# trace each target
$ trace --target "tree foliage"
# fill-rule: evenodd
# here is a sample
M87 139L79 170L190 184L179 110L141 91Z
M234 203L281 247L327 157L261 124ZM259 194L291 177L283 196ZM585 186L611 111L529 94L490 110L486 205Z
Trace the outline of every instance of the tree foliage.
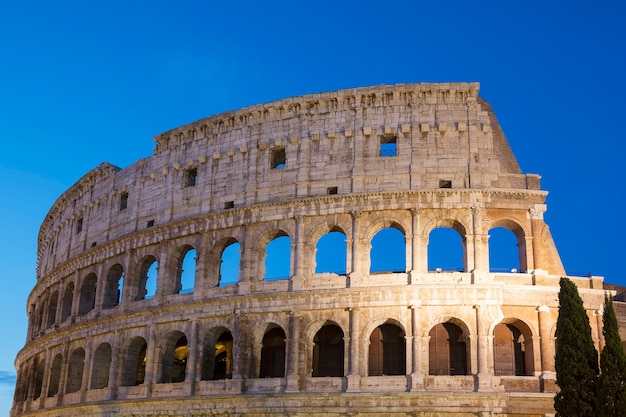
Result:
M576 285L567 278L560 278L559 309L556 332L556 356L555 360L556 372L556 382L560 389L553 399L557 417L588 417L595 416L596 400L596 389L598 374L598 355L591 334L590 324Z
M626 360L618 330L618 324L611 298L607 295L605 298L605 305L603 317L603 333L605 344L600 357L600 365L601 373L598 379L597 402L597 410L596 415L600 417L616 417L626 415Z

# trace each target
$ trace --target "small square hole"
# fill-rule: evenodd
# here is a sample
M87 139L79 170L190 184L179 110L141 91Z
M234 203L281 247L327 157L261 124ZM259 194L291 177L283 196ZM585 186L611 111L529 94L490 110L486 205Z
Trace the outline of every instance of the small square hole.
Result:
M128 205L128 198L129 196L127 192L123 192L120 196L120 208L118 209L122 210L126 209Z
M234 208L234 201L228 201L224 203L224 209L230 209Z
M277 169L284 168L286 165L286 157L285 148L276 148L278 149L273 149L271 153L271 168L273 169Z
M92 242L91 245L91 247L95 247L97 244L97 242Z
M196 168L192 168L185 171L185 176L184 183L185 187L191 187L196 185L197 179L197 170Z
M380 143L379 156L384 157L390 157L397 156L397 137L394 135L388 135L380 137Z
M149 228L154 226L155 222L154 220L150 220L148 221L147 222L146 227Z
M327 190L327 195L333 195L338 193L338 188L336 187L328 187Z
M452 188L452 181L450 180L439 180L439 188Z

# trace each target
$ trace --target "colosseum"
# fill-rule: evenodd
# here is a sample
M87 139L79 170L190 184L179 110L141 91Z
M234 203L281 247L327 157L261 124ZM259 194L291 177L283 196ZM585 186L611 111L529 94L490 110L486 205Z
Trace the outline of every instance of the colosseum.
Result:
M122 169L105 162L85 175L55 202L41 225L38 241L37 281L27 301L29 324L26 344L15 359L18 378L11 416L151 417L390 416L551 416L556 388L554 360L559 281L566 273L544 217L547 192L541 189L539 174L523 174L489 104L478 95L479 83L422 83L367 87L289 98L212 116L155 136L154 154ZM602 347L602 307L607 286L598 276L570 276L580 290L598 349ZM512 236L516 268L495 268L489 253L498 247L492 232L499 228ZM432 264L433 234L442 229L457 235L458 243L444 250L444 256L458 257L458 269ZM622 331L626 330L626 304L615 298ZM389 258L400 259L391 267L385 261Z

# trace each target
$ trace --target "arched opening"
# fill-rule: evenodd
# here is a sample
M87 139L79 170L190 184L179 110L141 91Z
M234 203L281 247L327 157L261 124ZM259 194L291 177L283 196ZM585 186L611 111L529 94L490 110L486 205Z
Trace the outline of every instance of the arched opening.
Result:
M522 331L516 326L512 324L501 323L494 327L494 374L498 376L523 376L532 374L532 362L533 358L532 349L532 342L529 337L525 337Z
M61 322L66 321L71 315L73 299L74 291L74 283L70 282L66 287L64 293L62 306L61 317Z
M48 303L47 319L46 328L50 328L55 324L58 300L59 293L56 290L50 297Z
M33 399L38 399L41 395L42 387L44 378L45 368L45 359L40 360L36 360L36 369L34 385Z
M109 378L112 350L109 343L101 343L94 353L92 364L92 369L90 387L92 389L102 389L108 387L109 383Z
M379 326L371 333L370 338L368 361L368 376L394 375L406 375L406 348L405 335L401 328L393 324L387 323Z
M465 248L463 238L458 231L450 227L437 227L430 232L428 242L428 270L432 272L435 271L439 272L452 271L465 271Z
M370 273L381 273L406 272L406 247L405 236L398 228L392 227L388 227L380 230L374 235L371 241L370 262Z
M465 338L462 329L455 324L449 322L438 324L432 328L429 334L429 375L466 375L468 370L467 363L467 355Z
M315 273L334 273L340 275L346 275L347 255L346 235L340 231L330 231L322 236L317 242L316 247L316 260Z
M275 327L265 333L262 343L259 378L272 377L285 377L285 341L286 337L283 329L279 327Z
M96 292L97 282L97 278L95 274L89 274L84 280L80 292L80 296L78 308L78 315L82 315L86 314L91 311L95 308Z
M267 244L265 255L265 271L264 280L269 281L289 279L291 275L291 239L286 234L280 234Z
M233 339L231 332L225 329L218 329L209 333L205 338L203 349L203 357L201 375L201 380L215 380L228 379L232 378Z
M60 379L62 366L62 355L59 353L54 357L50 371L48 390L47 396L52 397L58 394L59 390Z
M182 249L180 257L178 261L177 270L177 280L175 293L179 293L180 294L193 292L195 285L195 278L197 254L195 249L191 246L187 246Z
M160 383L173 383L184 382L186 374L186 369L188 354L188 342L186 336L182 333L177 331L169 334L162 345L161 352L161 372Z
M136 300L150 299L156 294L157 282L158 262L154 256L148 256L140 263L138 286Z
M344 375L344 334L342 330L339 326L332 324L326 324L317 332L313 340L312 377L339 377Z
M107 275L104 291L103 308L106 309L112 308L120 304L122 299L123 280L124 274L123 267L119 264L115 264L109 271Z
M219 286L225 286L234 284L239 281L240 253L240 242L234 241L224 248L221 255L219 278Z
M520 254L518 244L518 239L512 231L504 227L496 227L489 230L489 238L488 242L489 248L489 267L491 272L516 272L520 271Z
M66 386L66 393L71 393L76 392L80 390L82 386L82 382L84 367L85 351L81 348L77 348L71 353L70 358L68 365L67 381Z
M131 341L127 350L125 361L123 384L125 386L136 386L144 383L146 366L146 362L147 342L141 337L134 337Z

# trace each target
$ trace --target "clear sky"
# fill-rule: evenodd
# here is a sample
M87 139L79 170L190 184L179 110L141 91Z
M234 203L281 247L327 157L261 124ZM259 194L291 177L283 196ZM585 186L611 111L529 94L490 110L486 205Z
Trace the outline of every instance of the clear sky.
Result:
M218 1L3 1L0 8L0 220L1 333L0 353L0 415L8 414L15 379L14 358L26 339L26 298L35 281L37 228L55 199L83 175L104 160L122 168L153 152L153 135L213 114L286 97L361 86L415 82L480 81L480 95L491 103L523 171L542 175L542 188L549 190L547 219L567 271L600 275L608 282L626 284L622 251L626 234L624 153L626 138L626 1L396 1Z

